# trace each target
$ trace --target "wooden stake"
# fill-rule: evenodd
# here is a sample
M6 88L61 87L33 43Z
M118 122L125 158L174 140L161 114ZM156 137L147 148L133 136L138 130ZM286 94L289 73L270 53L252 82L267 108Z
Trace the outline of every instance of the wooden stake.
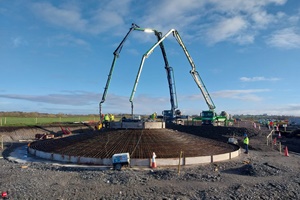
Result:
M1 149L3 150L4 149L3 144L3 135L1 135Z
M281 142L279 142L279 143L280 155L281 153Z
M178 170L178 176L180 173L180 168L181 160L183 152L184 151L180 151L179 159Z

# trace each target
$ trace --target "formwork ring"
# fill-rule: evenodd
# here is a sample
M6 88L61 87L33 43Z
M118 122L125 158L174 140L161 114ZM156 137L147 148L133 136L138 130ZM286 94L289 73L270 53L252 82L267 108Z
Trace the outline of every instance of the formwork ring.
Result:
M28 152L35 156L53 161L58 161L66 163L96 165L112 165L112 155L118 153L123 153L127 152L131 155L130 162L130 166L151 167L151 160L153 152L157 154L156 162L157 166L170 166L185 165L193 165L211 163L229 160L238 157L242 151L239 146L222 142L216 141L169 129L144 129L142 130L111 130L96 132L89 134L82 134L48 140L37 141L33 142L28 145ZM180 159L180 152L184 152ZM143 131L142 138L140 132Z

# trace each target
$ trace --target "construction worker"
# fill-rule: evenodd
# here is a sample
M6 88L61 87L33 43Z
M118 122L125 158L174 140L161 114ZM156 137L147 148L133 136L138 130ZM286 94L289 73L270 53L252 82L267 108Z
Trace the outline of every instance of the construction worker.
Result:
M109 114L105 114L103 123L106 129L107 128L108 128L110 117L109 119Z
M110 114L109 118L110 116L110 121L114 121L114 116L115 115L111 114Z
M100 130L102 127L102 123L99 121L95 126L95 130Z
M151 119L154 121L155 120L157 116L156 112L155 112L151 115Z
M110 120L109 115L110 114L105 114L104 119L104 121L109 121Z
M273 131L274 126L273 128L273 124L274 125L273 121L270 121L270 127Z
M246 133L244 135L244 140L243 141L245 149L245 152L243 153L248 154L248 151L249 139Z

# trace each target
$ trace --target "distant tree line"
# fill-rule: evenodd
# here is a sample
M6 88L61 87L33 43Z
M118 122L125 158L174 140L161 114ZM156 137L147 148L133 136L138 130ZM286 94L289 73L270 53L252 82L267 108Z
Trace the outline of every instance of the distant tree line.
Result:
M0 117L48 117L52 118L63 117L78 117L82 116L93 117L99 117L99 115L94 114L82 115L66 114L62 113L52 114L48 113L30 112L25 112L15 111L13 112L0 112Z
M265 115L267 114L261 115L253 115L247 114L249 115L245 115L241 114L243 115L234 115L233 118L238 119L250 120L254 121L263 119L268 120L287 120L292 116L282 115Z
M80 114L82 115L76 114L68 114L60 113L54 114L48 113L30 112L26 112L14 111L12 112L0 112L0 117L49 117L53 118L62 117L81 117L79 116L92 117L99 118L99 115L97 114L86 114L88 115ZM293 116L279 115L265 115L267 114L261 115L252 115L248 114L244 115L243 114L241 115L235 115L231 117L235 118L251 120L267 119L284 120L288 119ZM130 118L131 116L131 114L125 114L120 113L114 115L118 117L123 117ZM146 116L141 116L144 117L148 117Z
M60 118L75 117L87 117L92 118L99 119L99 114L89 114L83 115L85 114L78 115L80 114L68 114L60 113L54 114L48 113L30 112L12 111L14 112L0 112L0 117L19 117L38 118L48 118L46 117L53 118L57 118L62 117ZM124 114L120 113L118 114L114 114L116 118L120 118L124 117L129 118L131 117L131 114Z

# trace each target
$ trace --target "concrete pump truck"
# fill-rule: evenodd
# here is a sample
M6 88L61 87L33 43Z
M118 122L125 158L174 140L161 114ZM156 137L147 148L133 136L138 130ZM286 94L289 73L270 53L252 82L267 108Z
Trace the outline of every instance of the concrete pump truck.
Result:
M193 61L182 40L179 34L176 29L171 29L162 37L143 55L138 72L136 78L130 99L130 101L133 106L133 100L134 96L141 73L144 63L145 59L149 57L150 55L159 44L160 46L162 42L172 33L175 38L183 50L191 66L190 74L191 74L196 84L199 88L209 108L209 110L202 111L202 112L199 117L193 118L193 121L197 120L201 120L202 121L202 125L221 125L221 123L225 123L228 118L228 114L224 111L222 111L221 115L217 115L215 111L214 111L216 107L201 78L199 74L196 70L196 67ZM181 115L181 112L177 114Z
M130 34L131 33L136 30L138 31L149 32L153 32L156 36L158 41L160 41L162 36L162 33L154 29L146 28L141 28L137 25L133 23L131 27L119 45L114 52L114 56L112 64L109 73L105 88L103 94L101 102L99 103L99 107L100 121L98 127L98 129L102 128L102 119L103 121L102 112L102 104L105 102L108 90L111 80L115 65L117 59L123 47L125 42ZM166 116L170 118L174 116L175 116L175 112L177 114L181 113L180 110L176 110L178 107L177 100L175 83L174 79L173 70L169 65L164 46L162 42L159 43L160 47L163 57L165 63L165 67L168 79L169 88L170 94L171 110L167 110L163 112L169 114ZM132 119L134 118L133 113L133 103L131 104L132 114Z
M182 122L179 119L188 117L181 115L181 111L178 108L178 103L177 99L176 88L173 69L169 64L167 57L167 56L163 42L161 41L159 44L163 58L164 61L167 78L169 89L171 108L170 110L163 110L162 115L158 115L157 118L160 118L167 122L174 122L178 123ZM162 38L162 33L154 29L147 29L148 32L153 31L156 36L159 42ZM131 114L133 117L133 100L134 94L133 92L130 98L131 106ZM137 76L135 82L136 86L139 80L139 76ZM142 69L140 66L139 73L140 74Z

